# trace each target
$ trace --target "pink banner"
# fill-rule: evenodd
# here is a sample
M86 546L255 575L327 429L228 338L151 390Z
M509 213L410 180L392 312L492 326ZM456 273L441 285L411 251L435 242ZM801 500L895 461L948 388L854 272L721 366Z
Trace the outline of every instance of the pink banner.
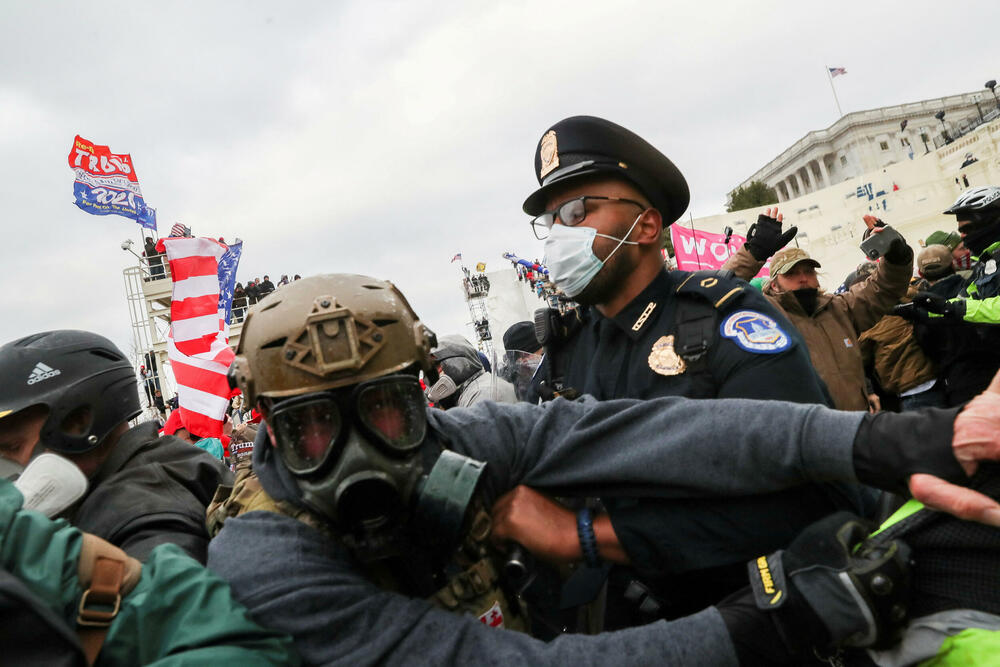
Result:
M733 233L727 245L725 235L721 234L687 228L679 224L673 224L670 228L676 263L679 270L690 271L709 269L719 269L731 255L736 253L745 242L745 237ZM768 264L756 275L761 276L769 276Z

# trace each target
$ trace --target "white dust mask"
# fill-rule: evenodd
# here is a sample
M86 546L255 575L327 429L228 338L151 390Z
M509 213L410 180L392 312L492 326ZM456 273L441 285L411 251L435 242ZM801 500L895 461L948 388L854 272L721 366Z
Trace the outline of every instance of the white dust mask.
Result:
M561 224L554 224L549 231L549 235L545 242L545 258L550 277L554 284L568 296L572 298L582 293L607 262L622 245L638 245L638 243L626 240L645 211L637 217L623 239L605 234L598 234L595 228L578 226L569 227ZM599 260L593 252L593 241L598 236L620 242L604 260Z

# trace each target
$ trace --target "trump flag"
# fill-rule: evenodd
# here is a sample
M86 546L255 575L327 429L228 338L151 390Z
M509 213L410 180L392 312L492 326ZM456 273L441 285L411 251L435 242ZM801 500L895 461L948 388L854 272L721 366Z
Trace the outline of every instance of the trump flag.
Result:
M134 220L144 228L156 230L156 217L155 210L146 206L141 193L136 173L129 154L113 154L107 146L97 145L77 135L69 155L69 165L75 172L74 188L75 204L84 211L97 215L120 215Z

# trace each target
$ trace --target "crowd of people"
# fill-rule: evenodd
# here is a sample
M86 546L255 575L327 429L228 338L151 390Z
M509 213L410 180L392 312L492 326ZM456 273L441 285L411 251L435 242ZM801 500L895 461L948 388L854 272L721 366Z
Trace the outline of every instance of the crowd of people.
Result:
M68 330L37 333L0 346L0 374L29 381L0 386L0 590L7 614L5 658L23 664L67 662L133 665L165 660L267 664L759 664L917 664L930 659L984 665L1000 640L1000 297L1000 187L970 187L947 211L957 227L916 252L891 224L864 218L866 263L834 294L820 288L816 260L795 246L777 208L765 209L724 271L667 271L660 252L662 234L689 206L688 183L670 160L641 137L604 119L580 116L563 120L544 131L533 154L538 188L522 204L545 248L548 287L573 308L553 307L505 332L504 347L534 361L527 373L494 368L461 336L436 336L392 282L335 272L275 286L284 297L246 320L229 376L235 397L221 434L193 432L178 409L159 433L156 423L128 424L142 411L133 368L119 349L98 334ZM772 278L759 289L746 283L769 258Z
M232 322L242 322L249 307L255 304L261 299L275 290L302 278L296 273L291 279L287 274L283 274L277 283L271 281L269 275L264 275L263 279L256 277L244 283L240 282L236 283L233 291L232 308ZM145 237L143 255L149 272L147 280L160 280L168 277L165 270L166 255L157 251L156 242L152 237ZM185 231L177 235L190 235L190 229L185 227ZM219 241L224 243L224 239L220 237Z
M262 281L259 277L249 281L245 286L241 283L237 283L234 288L232 306L232 322L242 322L248 309L270 293L302 278L296 273L290 281L287 275L283 274L277 284L273 283L266 274Z

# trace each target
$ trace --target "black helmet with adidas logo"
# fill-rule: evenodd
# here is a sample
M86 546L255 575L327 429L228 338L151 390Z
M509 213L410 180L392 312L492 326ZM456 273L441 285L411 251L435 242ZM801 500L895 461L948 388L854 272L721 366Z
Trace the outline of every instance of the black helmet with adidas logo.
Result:
M141 412L135 374L131 364L122 352L108 339L90 332L75 330L58 330L31 335L0 346L0 375L4 380L0 385L0 420L32 406L45 406L49 412L40 436L43 446L59 452L75 455L91 450L101 443L116 426L133 418Z

